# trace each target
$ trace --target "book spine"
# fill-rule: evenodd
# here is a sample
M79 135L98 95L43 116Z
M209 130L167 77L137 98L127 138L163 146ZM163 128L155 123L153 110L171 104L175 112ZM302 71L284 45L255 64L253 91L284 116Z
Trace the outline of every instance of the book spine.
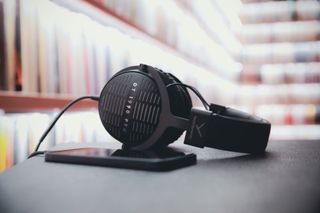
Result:
M16 64L16 51L15 47L16 29L16 1L5 1L3 2L4 14L4 24L6 51L6 76L7 86L8 90L14 91L15 90L15 86Z
M4 3L2 0L0 2L0 90L7 90L8 88L7 82L6 61L6 45L5 30Z

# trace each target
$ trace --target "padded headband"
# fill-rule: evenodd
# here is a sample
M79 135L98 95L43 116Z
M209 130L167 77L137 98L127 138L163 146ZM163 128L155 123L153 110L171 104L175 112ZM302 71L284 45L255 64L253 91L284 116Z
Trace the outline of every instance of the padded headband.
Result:
M264 152L268 141L271 125L268 121L241 111L215 104L210 104L210 111L206 111L193 108L191 111L191 117L190 122L185 139L185 144L191 145L203 148L204 147L208 147L231 151L247 153L259 153Z

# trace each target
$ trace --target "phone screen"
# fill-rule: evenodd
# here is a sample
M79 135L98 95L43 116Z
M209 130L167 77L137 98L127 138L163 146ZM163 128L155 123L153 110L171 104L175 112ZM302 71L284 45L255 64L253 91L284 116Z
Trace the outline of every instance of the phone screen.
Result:
M71 163L112 167L126 168L148 170L162 171L175 169L195 164L196 162L196 155L189 153L185 153L175 150L171 148L165 148L157 150L152 150L140 151L124 149L115 149L93 148L81 148L77 149L73 149L57 151L52 151L46 152L45 156L45 160L49 162Z

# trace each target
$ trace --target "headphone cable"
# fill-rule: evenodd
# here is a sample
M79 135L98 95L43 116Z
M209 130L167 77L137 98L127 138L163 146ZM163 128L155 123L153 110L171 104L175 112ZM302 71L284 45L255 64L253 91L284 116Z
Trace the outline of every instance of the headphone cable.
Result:
M30 158L36 155L40 154L44 154L44 151L38 151L40 146L45 138L62 115L64 112L68 110L71 106L80 101L84 99L89 99L97 101L99 101L99 97L97 96L83 96L76 99L71 102L56 116L52 122L44 132L41 137L36 147L34 152L30 154L28 158ZM203 97L197 89L189 85L181 83L173 83L166 86L168 88L172 86L182 86L191 90L196 94L201 101L207 111L210 106Z
M84 99L89 99L97 101L99 101L99 97L97 96L83 96L76 99L71 102L56 116L52 122L44 132L41 137L36 147L34 152L30 154L28 158L30 158L34 156L39 154L43 154L45 152L41 151L38 151L38 150L40 146L43 141L55 124L65 111L67 111L71 106L80 101Z
M173 84L168 84L166 87L168 88L172 86L182 86L187 88L193 91L198 97L200 99L206 110L208 110L210 106L203 97L198 90L194 87L186 84L180 83L171 83Z

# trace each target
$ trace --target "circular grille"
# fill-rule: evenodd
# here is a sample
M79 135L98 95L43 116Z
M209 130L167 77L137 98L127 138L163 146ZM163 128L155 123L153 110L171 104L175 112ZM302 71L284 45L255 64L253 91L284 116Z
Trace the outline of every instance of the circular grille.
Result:
M127 72L116 76L109 81L103 89L100 96L99 107L99 115L105 129L115 138L127 146L135 146L141 144L150 137L155 130L158 124L161 107L160 95L157 87L153 80L148 76L144 74L136 72Z

